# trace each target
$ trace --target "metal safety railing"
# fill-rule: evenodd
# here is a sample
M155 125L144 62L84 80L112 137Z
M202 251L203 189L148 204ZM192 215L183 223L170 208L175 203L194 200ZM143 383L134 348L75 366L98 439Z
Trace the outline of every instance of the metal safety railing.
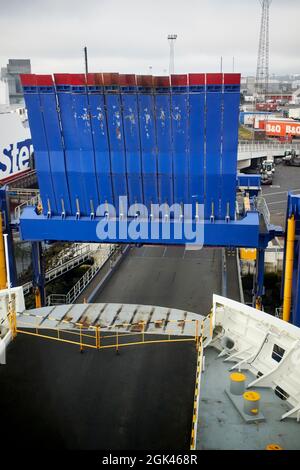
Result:
M282 307L279 307L275 308L275 317L281 319L282 321L283 317L283 309Z
M85 256L89 255L94 251L91 244L80 243L76 243L61 250L56 256L50 258L49 268L46 272L54 272L55 269L60 269L61 267L66 265L73 260Z
M25 188L13 188L8 190L8 194L10 197L25 198L29 199L31 197L36 196L40 193L39 189Z
M196 444L198 425L199 417L201 381L202 374L203 370L204 352L205 332L206 322L209 321L209 337L211 341L213 334L213 315L212 310L203 320L201 323L201 328L200 335L196 341L197 357L195 385L193 408L192 426L191 433L190 446L190 450L196 450Z
M45 283L50 282L78 266L84 262L92 258L92 251L90 245L79 245L71 254L68 253L58 260L56 260L56 266L46 271L45 276ZM28 294L32 288L34 282L30 281L22 285L24 295Z
M202 337L200 337L198 350L197 357L195 387L193 405L192 429L191 433L190 450L196 450L196 440L197 436L198 420L200 400L200 393L201 379L203 367L203 344Z
M300 143L294 143L296 142L288 143L281 143L269 141L265 142L261 141L239 141L238 147L239 151L246 152L265 150L277 150L281 151L290 150L291 148L300 149Z
M135 323L123 323L103 328L99 325L91 325L87 327L84 322L79 322L73 323L67 320L63 320L54 328L44 328L39 326L40 317L36 316L36 324L29 327L27 322L23 321L13 312L9 314L9 324L14 338L18 333L75 345L79 347L80 351L87 349L115 349L118 354L121 347L146 344L167 343L190 342L195 343L197 351L203 346L205 340L211 339L213 331L212 326L212 318L211 314L202 320L189 319L187 320L168 320L168 329L166 333L156 333L144 331L148 322L142 321ZM194 334L190 336L182 336L178 335L178 324L181 328L186 324L194 324ZM159 328L164 320L157 320L154 322ZM127 328L131 330L129 332L119 331Z
M119 253L121 248L117 247L113 245L106 245L98 250L98 252L95 256L95 261L94 263L69 291L67 294L50 294L46 299L46 305L73 304L74 302L90 283L94 277L95 277L102 267L115 253Z
M38 193L36 196L31 197L27 200L15 207L14 212L14 222L17 223L19 222L22 210L27 206L36 206L40 204L41 203L40 196Z
M267 225L271 224L270 223L270 212L266 201L264 197L260 196L254 199L254 207L262 214Z

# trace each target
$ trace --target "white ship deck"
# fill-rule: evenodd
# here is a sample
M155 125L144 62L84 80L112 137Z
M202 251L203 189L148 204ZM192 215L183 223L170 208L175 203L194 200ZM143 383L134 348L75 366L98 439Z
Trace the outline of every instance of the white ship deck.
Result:
M223 361L224 358L218 358L218 351L210 346L205 351L205 370L202 375L201 390L201 397L199 411L198 430L196 448L200 450L264 450L269 443L276 443L285 450L300 450L300 424L294 419L287 419L281 422L281 416L291 409L287 402L280 399L272 389L251 387L251 389L259 392L261 396L260 409L266 418L264 422L246 423L233 405L224 390L229 386L230 367L233 365ZM251 372L245 372L247 377L246 385L256 378Z

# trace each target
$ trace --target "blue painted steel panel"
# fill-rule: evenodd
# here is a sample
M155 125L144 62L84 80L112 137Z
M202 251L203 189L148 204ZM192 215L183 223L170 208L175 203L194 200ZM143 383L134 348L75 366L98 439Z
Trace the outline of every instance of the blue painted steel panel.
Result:
M73 106L74 112L72 113L75 123L75 127L77 131L78 145L80 152L80 158L81 176L83 179L83 185L85 201L86 215L92 214L94 215L99 204L99 200L95 162L93 137L91 128L90 115L87 91L85 84L85 77L79 75L73 76L73 81L75 81L79 84L72 84L71 91L72 89Z
M206 219L213 215L217 221L220 218L225 218L225 214L220 213L221 185L221 149L222 127L222 74L206 74L207 85L206 92L206 153L205 157L206 167L206 183L205 190L206 194L205 211L205 217Z
M102 85L88 86L91 123L93 136L95 156L96 176L97 174L99 199L100 204L106 203L114 205L114 199L113 195L110 158L107 123L103 91Z
M241 174L237 174L237 186L242 187L253 188L251 189L255 188L259 189L261 186L261 175L257 174L243 174L239 173Z
M225 213L225 215L229 215L232 220L235 215L236 187L237 162L238 144L238 122L240 98L240 74L224 74L224 94L223 117L223 123L222 168L221 204L221 213L223 218Z
M155 84L156 88L155 104L156 112L157 147L158 169L159 203L165 203L172 205L174 201L173 190L173 171L172 148L171 122L170 97L170 87L165 85L160 88L159 82ZM155 77L157 81L160 77ZM166 77L168 81L170 78Z
M136 243L137 239L131 239L130 234L125 238L121 238L117 235L116 238L108 238L100 240L97 236L97 225L99 222L99 218L92 220L88 217L82 217L79 221L73 217L69 217L63 220L59 217L55 217L48 219L44 216L38 216L35 212L32 207L24 208L21 218L20 236L24 240L63 240L87 242L97 242L118 243L122 242L131 243ZM264 245L261 246L261 241L259 235L259 215L255 212L249 212L244 219L227 222L219 221L212 223L206 220L202 226L204 230L204 246L245 246L254 248L267 246L270 237L263 241ZM187 244L189 240L185 239L185 235L179 240L173 237L175 230L175 226L182 224L178 219L171 221L171 237L167 239L162 238L164 220L159 221L159 238L151 238L151 232L148 219L140 224L146 228L141 230L141 233L149 233L150 237L146 239L142 238L138 240L141 244ZM113 233L116 226L116 234L120 233L120 221L115 222L110 219L107 223L107 233ZM196 221L192 221L194 231ZM127 221L126 226L131 222ZM124 233L128 233L126 229Z
M28 112L28 116L32 138L34 145L35 166L37 171L37 176L43 208L43 213L46 215L49 209L53 214L58 214L57 209L55 196L51 172L51 168L48 145L46 136L45 127L41 106L40 96L38 90L36 77L33 75L28 75L24 74L21 78L23 87L25 101Z
M174 188L174 202L178 204L183 204L189 202L189 135L188 137L189 129L188 112L189 100L187 84L187 76L182 75L176 76L172 75L171 80L172 89L171 98L171 118L172 140L172 148Z
M127 82L128 75L101 74L101 83L86 81L84 75L55 75L59 109L58 115L53 87L40 86L40 95L35 92L30 96L36 95L34 112L39 117L40 135L34 138L34 146L39 149L36 140L42 137L46 155L38 170L43 200L49 199L52 211L59 216L62 211L61 199L63 199L65 210L74 217L78 211L81 218L88 218L100 202L113 203L118 211L118 196L129 196L129 204L145 202L149 209L152 203L182 203L193 202L195 216L195 203L205 203L205 216L208 220L213 213L217 224L228 214L233 219L235 207L236 169L239 89L233 81L233 74L208 74L206 86L203 74L191 74L188 90L186 76L172 76L171 91L169 77L156 77L153 84L149 77L147 84ZM214 235L216 245L221 244L222 234L217 235L216 229L210 229L212 224L207 226L209 243ZM235 238L228 231L226 243ZM219 230L227 225L218 224ZM41 113L41 106L47 110ZM52 186L52 194L48 193ZM242 226L246 230L247 223Z
M195 203L204 204L205 182L204 164L205 136L205 74L190 74L189 77L190 92L189 97L189 120L190 172L190 195L189 202L193 204L193 214L196 214Z
M120 94L115 92L111 92L104 87L106 107L109 136L109 141L111 161L111 169L112 173L113 189L115 200L115 206L117 211L119 211L119 196L127 196L128 190L126 168L126 159L124 143L123 118L121 108ZM120 210L124 210L124 208L120 208Z
M126 158L126 166L128 189L128 194L129 204L132 205L136 203L144 203L142 180L142 167L140 143L139 118L138 114L137 91L134 76L124 76L120 75L121 95L122 110L123 114L124 135Z
M75 112L71 88L71 77L66 74L54 74L55 81L60 112L61 123L64 141L66 168L69 186L70 201L72 213L74 216L77 212L81 215L90 215L90 211L86 204L85 189L84 180L82 176L81 160L80 147L77 127L74 117Z
M48 144L49 152L49 156L51 164L51 172L56 202L57 209L60 214L71 215L71 209L67 176L66 171L64 151L57 107L56 96L54 87L51 76L37 76L38 85L40 81L42 86L39 86L40 97L44 120L46 137ZM46 86L46 78L48 78L48 86Z
M158 197L158 181L157 156L156 139L155 116L155 106L153 90L149 84L148 77L138 77L138 84L140 84L138 97L140 132L142 160L143 180L144 202L149 212L152 204L157 204L159 200ZM151 78L150 84L151 86L152 76Z

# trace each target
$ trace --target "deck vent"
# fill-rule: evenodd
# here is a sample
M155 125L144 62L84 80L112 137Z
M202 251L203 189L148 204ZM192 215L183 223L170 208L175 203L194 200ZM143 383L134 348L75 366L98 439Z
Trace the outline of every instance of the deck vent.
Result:
M276 362L280 362L281 361L283 356L285 352L285 350L276 344L275 343L273 348L272 355L272 360L273 358Z
M289 394L284 390L281 387L277 386L274 391L277 396L282 400L287 400L289 398Z
M227 336L224 336L221 340L221 344L222 348L228 351L230 351L234 348L235 344L234 340L233 340Z

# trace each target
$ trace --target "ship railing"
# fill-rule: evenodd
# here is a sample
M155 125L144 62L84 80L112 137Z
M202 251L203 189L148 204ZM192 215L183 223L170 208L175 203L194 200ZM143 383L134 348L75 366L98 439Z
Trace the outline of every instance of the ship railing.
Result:
M282 143L267 141L268 142L256 141L239 141L238 146L240 151L247 151L252 152L250 151L271 150L282 150L283 152L286 150L290 150L291 148L300 149L300 143L294 143L296 142L288 143Z
M281 319L282 321L283 317L283 308L281 307L277 307L275 310L275 317Z
M198 353L202 351L202 359L203 357L203 343L200 336L196 333L199 329L199 321L193 319L189 320L168 320L168 332L157 334L145 331L147 326L147 322L141 321L134 323L122 323L118 325L107 326L93 325L85 326L84 321L73 323L63 319L58 327L53 328L49 327L45 328L39 326L38 320L34 327L28 328L28 323L15 316L13 323L14 329L14 337L19 333L76 345L83 351L85 349L114 349L118 353L120 348L124 347L151 344L187 342L195 343ZM194 334L182 335L178 335L178 327L185 329L186 325L191 325L191 330L194 330ZM165 320L158 320L154 322L159 325ZM124 329L128 329L125 333Z
M69 291L67 294L50 294L46 299L46 305L73 304L75 301L86 288L92 280L98 273L105 263L115 255L115 254L120 252L121 248L115 245L104 245L94 253L94 263L76 283Z
M255 197L254 205L257 210L262 214L267 225L271 224L270 223L270 212L266 201L264 197L260 196L256 198Z
M14 212L14 221L15 223L19 223L20 217L23 209L27 206L38 206L36 205L40 204L40 195L38 194L32 197L15 207Z
M213 315L212 311L202 320L200 328L200 335L196 341L197 355L196 371L195 384L194 396L193 409L192 426L190 444L190 450L196 450L196 446L198 426L200 406L201 390L201 382L202 372L204 372L204 348L212 341L213 335Z
M92 244L79 243L71 244L71 247L66 247L56 256L51 259L49 269L47 269L47 274L48 272L51 278L51 273L55 271L55 269L64 266L69 263L72 263L72 260L76 260L78 258L83 257L90 254L93 250Z
M92 250L90 244L77 244L76 243L77 247L69 253L65 254L62 258L56 261L56 266L46 271L45 276L45 284L57 278L92 258ZM24 294L25 295L29 294L33 286L33 282L30 281L22 285Z
M8 190L8 192L9 196L13 198L26 198L36 196L40 193L39 189L29 188L12 188Z

